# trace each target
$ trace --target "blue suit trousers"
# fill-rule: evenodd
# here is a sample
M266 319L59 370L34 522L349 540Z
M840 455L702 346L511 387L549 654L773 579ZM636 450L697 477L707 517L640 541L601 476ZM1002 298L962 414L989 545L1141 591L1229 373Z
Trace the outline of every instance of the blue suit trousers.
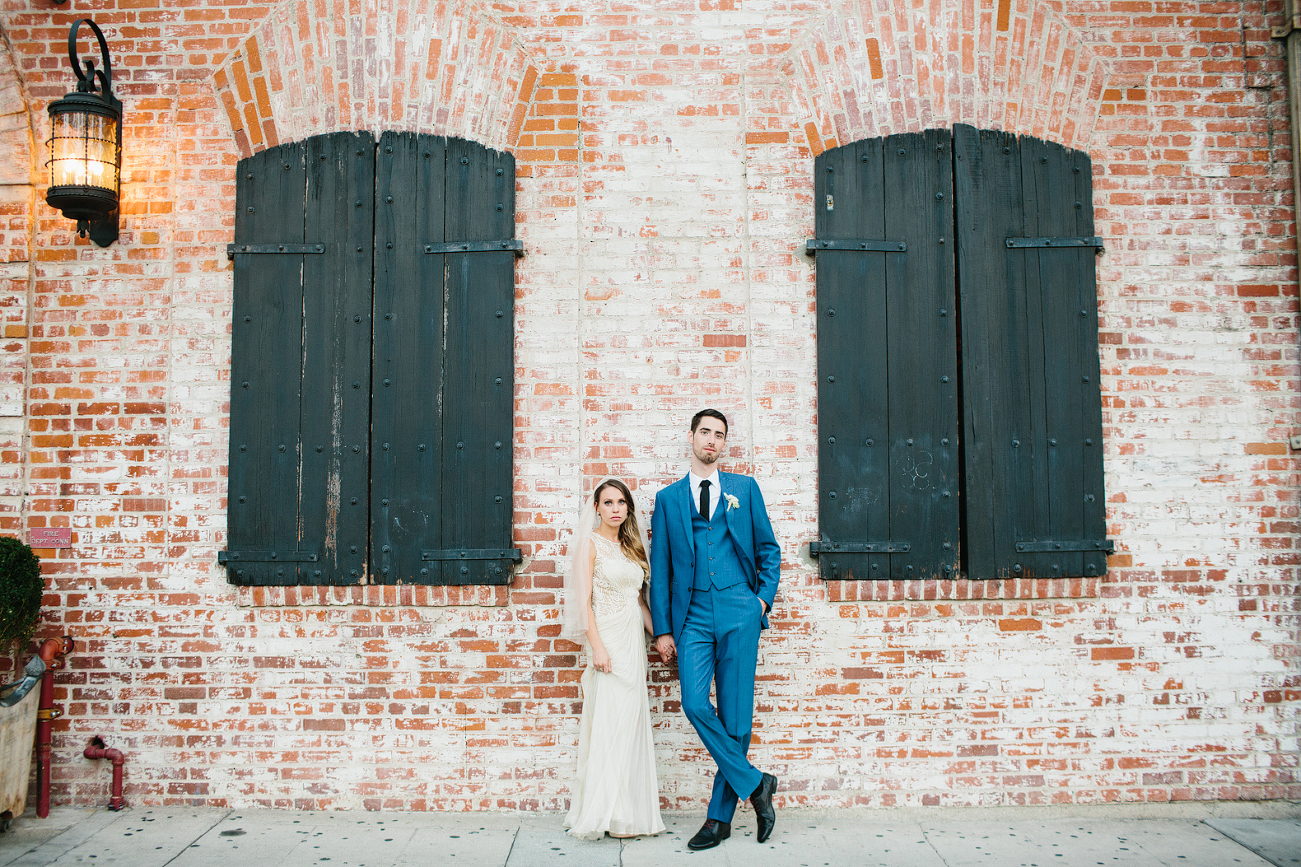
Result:
M759 785L763 775L747 759L752 731L755 679L763 605L745 581L726 588L694 589L677 645L682 707L717 766L706 818L731 823L739 798L748 798ZM710 702L711 682L716 686L717 708Z

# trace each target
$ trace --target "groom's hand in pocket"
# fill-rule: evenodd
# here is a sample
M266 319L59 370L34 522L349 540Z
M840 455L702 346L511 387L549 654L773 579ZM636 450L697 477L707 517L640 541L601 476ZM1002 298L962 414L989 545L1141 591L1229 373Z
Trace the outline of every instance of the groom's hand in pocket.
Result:
M675 643L671 634L666 633L657 637L654 642L654 646L663 662L667 663L673 660L676 655L676 648Z

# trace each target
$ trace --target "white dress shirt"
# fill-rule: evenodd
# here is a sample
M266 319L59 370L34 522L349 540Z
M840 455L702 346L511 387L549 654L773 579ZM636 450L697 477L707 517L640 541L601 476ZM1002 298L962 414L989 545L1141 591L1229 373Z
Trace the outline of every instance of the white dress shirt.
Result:
M709 514L706 518L711 518L718 505L722 495L718 472L716 468L709 477L701 477L689 471L689 480L692 492L692 507L694 511L699 511L700 487L702 481L710 481L709 494L710 498L709 507Z

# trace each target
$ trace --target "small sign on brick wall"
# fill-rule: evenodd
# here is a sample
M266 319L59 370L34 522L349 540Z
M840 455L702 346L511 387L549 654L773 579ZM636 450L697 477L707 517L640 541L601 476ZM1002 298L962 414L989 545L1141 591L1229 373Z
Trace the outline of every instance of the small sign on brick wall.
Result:
M71 546L71 528L30 528L29 533L29 545L33 548L65 548Z

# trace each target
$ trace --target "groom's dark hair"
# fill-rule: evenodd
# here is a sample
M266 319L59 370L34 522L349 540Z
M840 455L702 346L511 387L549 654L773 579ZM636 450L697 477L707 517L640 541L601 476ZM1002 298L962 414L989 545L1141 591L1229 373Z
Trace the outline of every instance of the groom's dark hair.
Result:
M718 420L723 423L725 436L728 432L729 428L728 422L723 413L715 409L707 408L696 413L692 419L690 431L694 433L698 427L703 417L710 417Z

